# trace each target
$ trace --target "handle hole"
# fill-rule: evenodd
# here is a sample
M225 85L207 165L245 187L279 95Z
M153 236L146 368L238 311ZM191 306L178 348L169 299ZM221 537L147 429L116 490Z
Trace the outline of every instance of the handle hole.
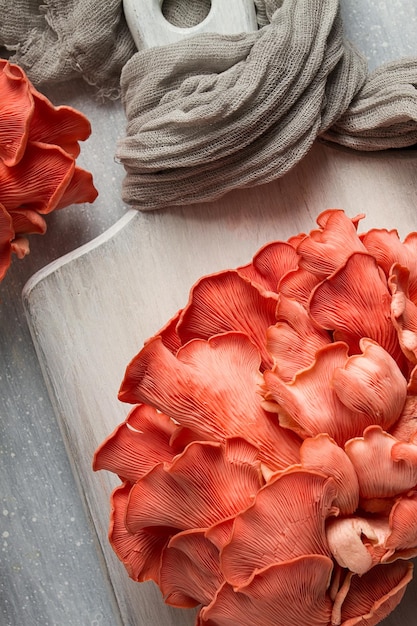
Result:
M189 28L199 24L209 15L211 8L211 0L163 0L161 7L162 13L166 20L174 26L182 28Z

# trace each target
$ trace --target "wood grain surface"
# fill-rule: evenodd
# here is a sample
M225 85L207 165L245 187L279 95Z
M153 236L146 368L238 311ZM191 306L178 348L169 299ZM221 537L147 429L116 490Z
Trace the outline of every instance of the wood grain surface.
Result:
M115 145L124 132L125 117L119 102L96 103L92 90L78 81L48 90L47 95L57 104L68 103L82 110L92 121L93 135L83 146L79 164L93 172L100 195L94 206L70 207L48 217L48 234L31 240L31 253L24 261L15 261L0 287L0 460L1 482L0 623L5 626L111 626L122 623L142 626L191 625L194 618L186 612L171 611L161 604L158 591L151 585L133 584L109 551L106 541L110 476L90 472L91 454L95 446L124 415L127 408L117 402L116 395L125 365L144 340L182 304L196 276L248 260L259 245L272 238L286 237L313 226L317 213L327 206L341 206L349 214L368 213L363 229L374 226L397 227L402 235L417 229L415 157L413 151L361 156L316 144L310 156L284 180L251 191L237 192L216 205L170 210L144 215L129 212L119 198L123 169L114 160ZM341 0L346 33L367 56L371 69L388 60L416 53L417 11L416 1ZM384 626L415 626L417 609L417 584L413 581L401 606L383 622ZM31 279L25 290L26 309L30 314L32 332L48 383L47 387L30 337L20 293L27 280L46 265L47 269ZM73 399L78 369L90 372ZM128 295L121 286L126 279L134 287ZM90 242L110 228L101 240ZM68 285L68 274L73 276L74 286Z
M134 40L138 46L152 48L181 40L185 36L191 36L206 32L213 32L231 34L254 31L257 27L255 5L251 0L230 0L226 3L222 0L212 0L208 14L200 23L185 28L173 25L166 19L161 11L162 2L158 0L124 0L123 4L126 19Z

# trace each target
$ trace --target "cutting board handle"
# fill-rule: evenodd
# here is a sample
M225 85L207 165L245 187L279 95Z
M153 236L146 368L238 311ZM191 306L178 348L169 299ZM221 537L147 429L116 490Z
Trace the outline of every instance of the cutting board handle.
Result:
M177 42L187 37L206 32L214 32L224 34L238 34L257 30L256 12L253 0L211 0L211 7L209 13L202 22L190 27L183 28L170 23L164 16L162 10L163 0L123 0L123 6L126 19L133 38L138 49L158 47L171 43Z

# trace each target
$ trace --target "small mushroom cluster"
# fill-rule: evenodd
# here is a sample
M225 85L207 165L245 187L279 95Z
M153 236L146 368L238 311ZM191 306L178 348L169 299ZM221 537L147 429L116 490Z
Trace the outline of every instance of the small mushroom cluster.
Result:
M298 626L375 625L398 605L412 576L412 558L417 556L417 233L412 233L402 243L397 232L377 228L358 235L359 216L349 219L342 210L327 210L318 216L318 228L285 241L275 241L263 247L248 265L201 278L192 289L187 305L150 340L128 366L118 397L135 405L126 419L96 450L93 467L117 473L122 483L112 493L109 538L113 548L134 581L155 580L166 602L177 607L199 607L196 626Z
M22 259L29 251L28 234L43 234L46 230L46 223L42 215L75 203L93 202L97 196L91 174L75 165L80 150L78 142L87 139L91 132L90 124L84 115L68 106L55 107L45 96L36 90L20 67L0 58L0 281L4 277L10 265L12 253Z

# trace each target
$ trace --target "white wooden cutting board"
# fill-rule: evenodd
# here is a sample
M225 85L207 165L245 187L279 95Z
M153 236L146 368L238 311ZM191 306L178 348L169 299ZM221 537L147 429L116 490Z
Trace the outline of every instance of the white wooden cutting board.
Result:
M264 186L232 192L217 202L147 213L130 211L110 230L87 245L53 263L35 275L24 288L24 301L33 338L73 465L103 556L104 571L114 591L116 602L114 622L134 626L192 626L195 613L170 609L163 604L157 589L152 583L141 585L131 582L108 546L107 537L110 492L117 481L105 472L93 473L90 467L94 450L126 415L129 407L118 402L117 393L127 364L148 337L155 333L187 300L190 287L201 275L248 262L260 246L273 239L285 239L299 232L314 229L316 216L325 208L341 207L351 216L364 212L368 216L361 224L361 230L377 227L397 228L402 236L417 229L417 151L408 151L361 155L316 143L308 156L284 178ZM415 582L402 606L383 623L387 626L415 626L417 588Z

